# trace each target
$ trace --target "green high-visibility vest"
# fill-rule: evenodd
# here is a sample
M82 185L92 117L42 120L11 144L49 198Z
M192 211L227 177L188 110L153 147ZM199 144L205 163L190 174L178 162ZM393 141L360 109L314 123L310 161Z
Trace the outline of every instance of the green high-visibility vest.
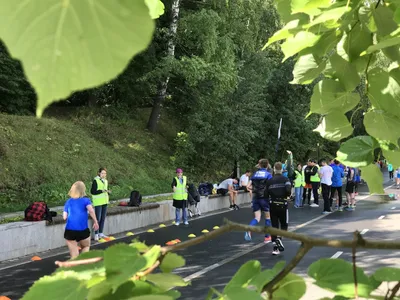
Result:
M311 176L310 179L311 182L320 182L319 171L320 168L319 165L315 165L317 166L317 172L316 174Z
M304 171L302 172L297 171L299 170L295 170L296 177L294 181L294 187L301 187L305 185L304 178Z
M175 179L177 183L175 191L173 194L173 199L176 200L187 200L188 198L188 194L186 190L186 186L187 180L186 176L183 176L183 183L181 183L178 177L175 177Z
M109 202L109 196L107 192L102 193L97 195L92 195L92 198L93 206L98 206L106 204L110 203ZM97 190L100 191L104 190L108 190L108 181L105 179L101 180L100 177L97 176L95 179L97 184Z

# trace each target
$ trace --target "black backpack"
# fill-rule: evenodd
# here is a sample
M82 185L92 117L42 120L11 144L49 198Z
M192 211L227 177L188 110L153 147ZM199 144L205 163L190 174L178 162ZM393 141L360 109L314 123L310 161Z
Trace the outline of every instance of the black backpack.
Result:
M139 207L142 203L142 196L139 191L133 190L130 195L130 200L128 204L128 206L130 206Z

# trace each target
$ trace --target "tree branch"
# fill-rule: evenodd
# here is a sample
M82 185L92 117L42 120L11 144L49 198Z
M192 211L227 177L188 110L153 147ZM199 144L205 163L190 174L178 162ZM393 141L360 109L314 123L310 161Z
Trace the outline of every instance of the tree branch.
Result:
M153 272L160 264L160 260L157 260L152 266L145 270L146 271L136 273L135 277L134 275L134 280L136 280L140 278L141 277L143 277Z
M311 248L312 250L312 245L306 244L307 243L302 243L299 248L295 256L290 262L290 263L286 265L282 271L276 275L273 279L264 286L262 291L267 292L268 296L268 299L272 299L272 295L274 290L274 286L278 283L296 267L297 265L308 252Z
M358 284L357 277L356 258L356 254L357 242L359 238L359 232L357 231L355 232L354 233L354 237L353 242L352 253L353 271L354 283L355 295L355 299L357 300L358 298Z
M388 299L389 300L393 300L397 293L400 289L400 280L391 291L391 293Z
M103 257L97 257L93 258L80 260L75 260L62 262L60 261L55 261L55 264L59 267L72 267L80 265L92 264L100 261L103 260Z

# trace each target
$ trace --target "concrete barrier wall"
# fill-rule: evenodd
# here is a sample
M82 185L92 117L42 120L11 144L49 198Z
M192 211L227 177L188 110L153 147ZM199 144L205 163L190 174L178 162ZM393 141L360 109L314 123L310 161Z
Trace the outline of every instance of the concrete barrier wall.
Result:
M65 241L63 236L65 226L64 222L55 222L55 224L46 226L46 221L38 222L16 222L0 225L0 239L2 242L0 249L0 261L3 261L19 257L65 246ZM172 200L157 202L159 207L145 209L131 212L119 213L115 210L113 215L110 207L110 213L107 217L104 230L105 234L115 234L127 231L133 231L138 228L144 227L160 223L169 222L175 219L175 210L172 206ZM205 213L229 208L229 200L228 196L213 196L209 197L202 197L199 206L201 213ZM238 193L237 205L250 203L249 193ZM118 208L120 211L127 208Z

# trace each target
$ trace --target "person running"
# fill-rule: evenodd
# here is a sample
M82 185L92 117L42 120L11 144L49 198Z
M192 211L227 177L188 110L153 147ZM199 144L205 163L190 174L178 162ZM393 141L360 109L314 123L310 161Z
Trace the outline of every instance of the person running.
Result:
M238 192L239 191L235 190L234 185L238 184L238 179L234 178L235 179L229 178L220 183L217 188L217 194L219 194L223 196L227 194L228 192L229 196L230 205L229 209L232 210L239 210L239 208L236 204L236 200Z
M175 207L175 225L179 227L181 218L185 225L189 225L187 218L188 194L187 177L183 175L183 170L180 168L176 168L176 175L173 179L172 184L171 182L171 187L173 191L173 207ZM182 219L181 216L181 209L182 211Z
M104 168L100 168L98 172L98 176L94 178L91 189L92 199L93 204L97 220L99 221L99 229L95 231L94 241L98 241L100 237L101 238L108 238L103 232L107 211L107 207L109 202L109 193L112 193L108 188L108 182L106 178L107 174L107 170Z
M324 202L324 208L322 214L327 214L331 212L330 193L331 189L332 181L333 170L331 166L328 165L325 159L322 159L321 162L322 167L319 169L319 173L322 191L322 194Z
M346 196L348 205L345 209L348 211L351 211L355 210L355 205L354 207L355 201L355 196L354 191L355 185L354 181L355 177L355 169L349 166L347 175L346 192Z
M259 170L255 172L252 176L250 181L248 185L248 189L253 191L252 207L254 214L254 219L250 221L250 226L256 226L260 222L261 218L261 212L264 212L265 218L265 226L271 226L271 223L269 209L269 204L268 199L265 195L268 180L272 178L272 176L267 169L270 162L266 159L261 159L258 164ZM252 241L251 232L246 232L244 237L246 241ZM266 243L272 240L269 234L266 234L264 240L265 244Z
M288 228L289 215L288 214L288 203L287 199L291 193L291 184L290 180L282 175L282 165L279 161L274 164L274 174L272 179L268 180L265 193L265 198L269 200L270 208L270 212L272 227L283 230L287 230ZM278 255L285 250L281 237L276 236L272 236L273 249L272 254L274 255Z
M294 171L294 178L295 198L295 202L294 206L295 208L299 208L303 207L302 197L303 195L303 188L305 184L304 179L304 171L302 170L302 166L299 162L297 165L297 167Z
M396 188L399 189L400 187L400 168L399 166L396 170Z
M388 163L387 168L388 168L389 176L389 180L393 181L394 169L392 164L390 163Z
M342 184L342 179L344 176L344 171L342 167L341 168L340 163L338 160L334 160L334 164L332 168L333 170L332 181L330 199L330 203L332 207L333 199L333 198L337 192L338 203L337 206L338 207L338 211L342 212L343 211L342 194L342 188L343 182Z
M77 181L72 185L68 194L71 197L66 202L64 206L63 217L66 222L64 236L72 259L79 255L79 244L82 252L88 252L90 248L90 237L91 233L88 226L88 212L93 221L93 229L98 231L99 226L94 209L90 200L86 195L86 189L85 184L81 181Z

